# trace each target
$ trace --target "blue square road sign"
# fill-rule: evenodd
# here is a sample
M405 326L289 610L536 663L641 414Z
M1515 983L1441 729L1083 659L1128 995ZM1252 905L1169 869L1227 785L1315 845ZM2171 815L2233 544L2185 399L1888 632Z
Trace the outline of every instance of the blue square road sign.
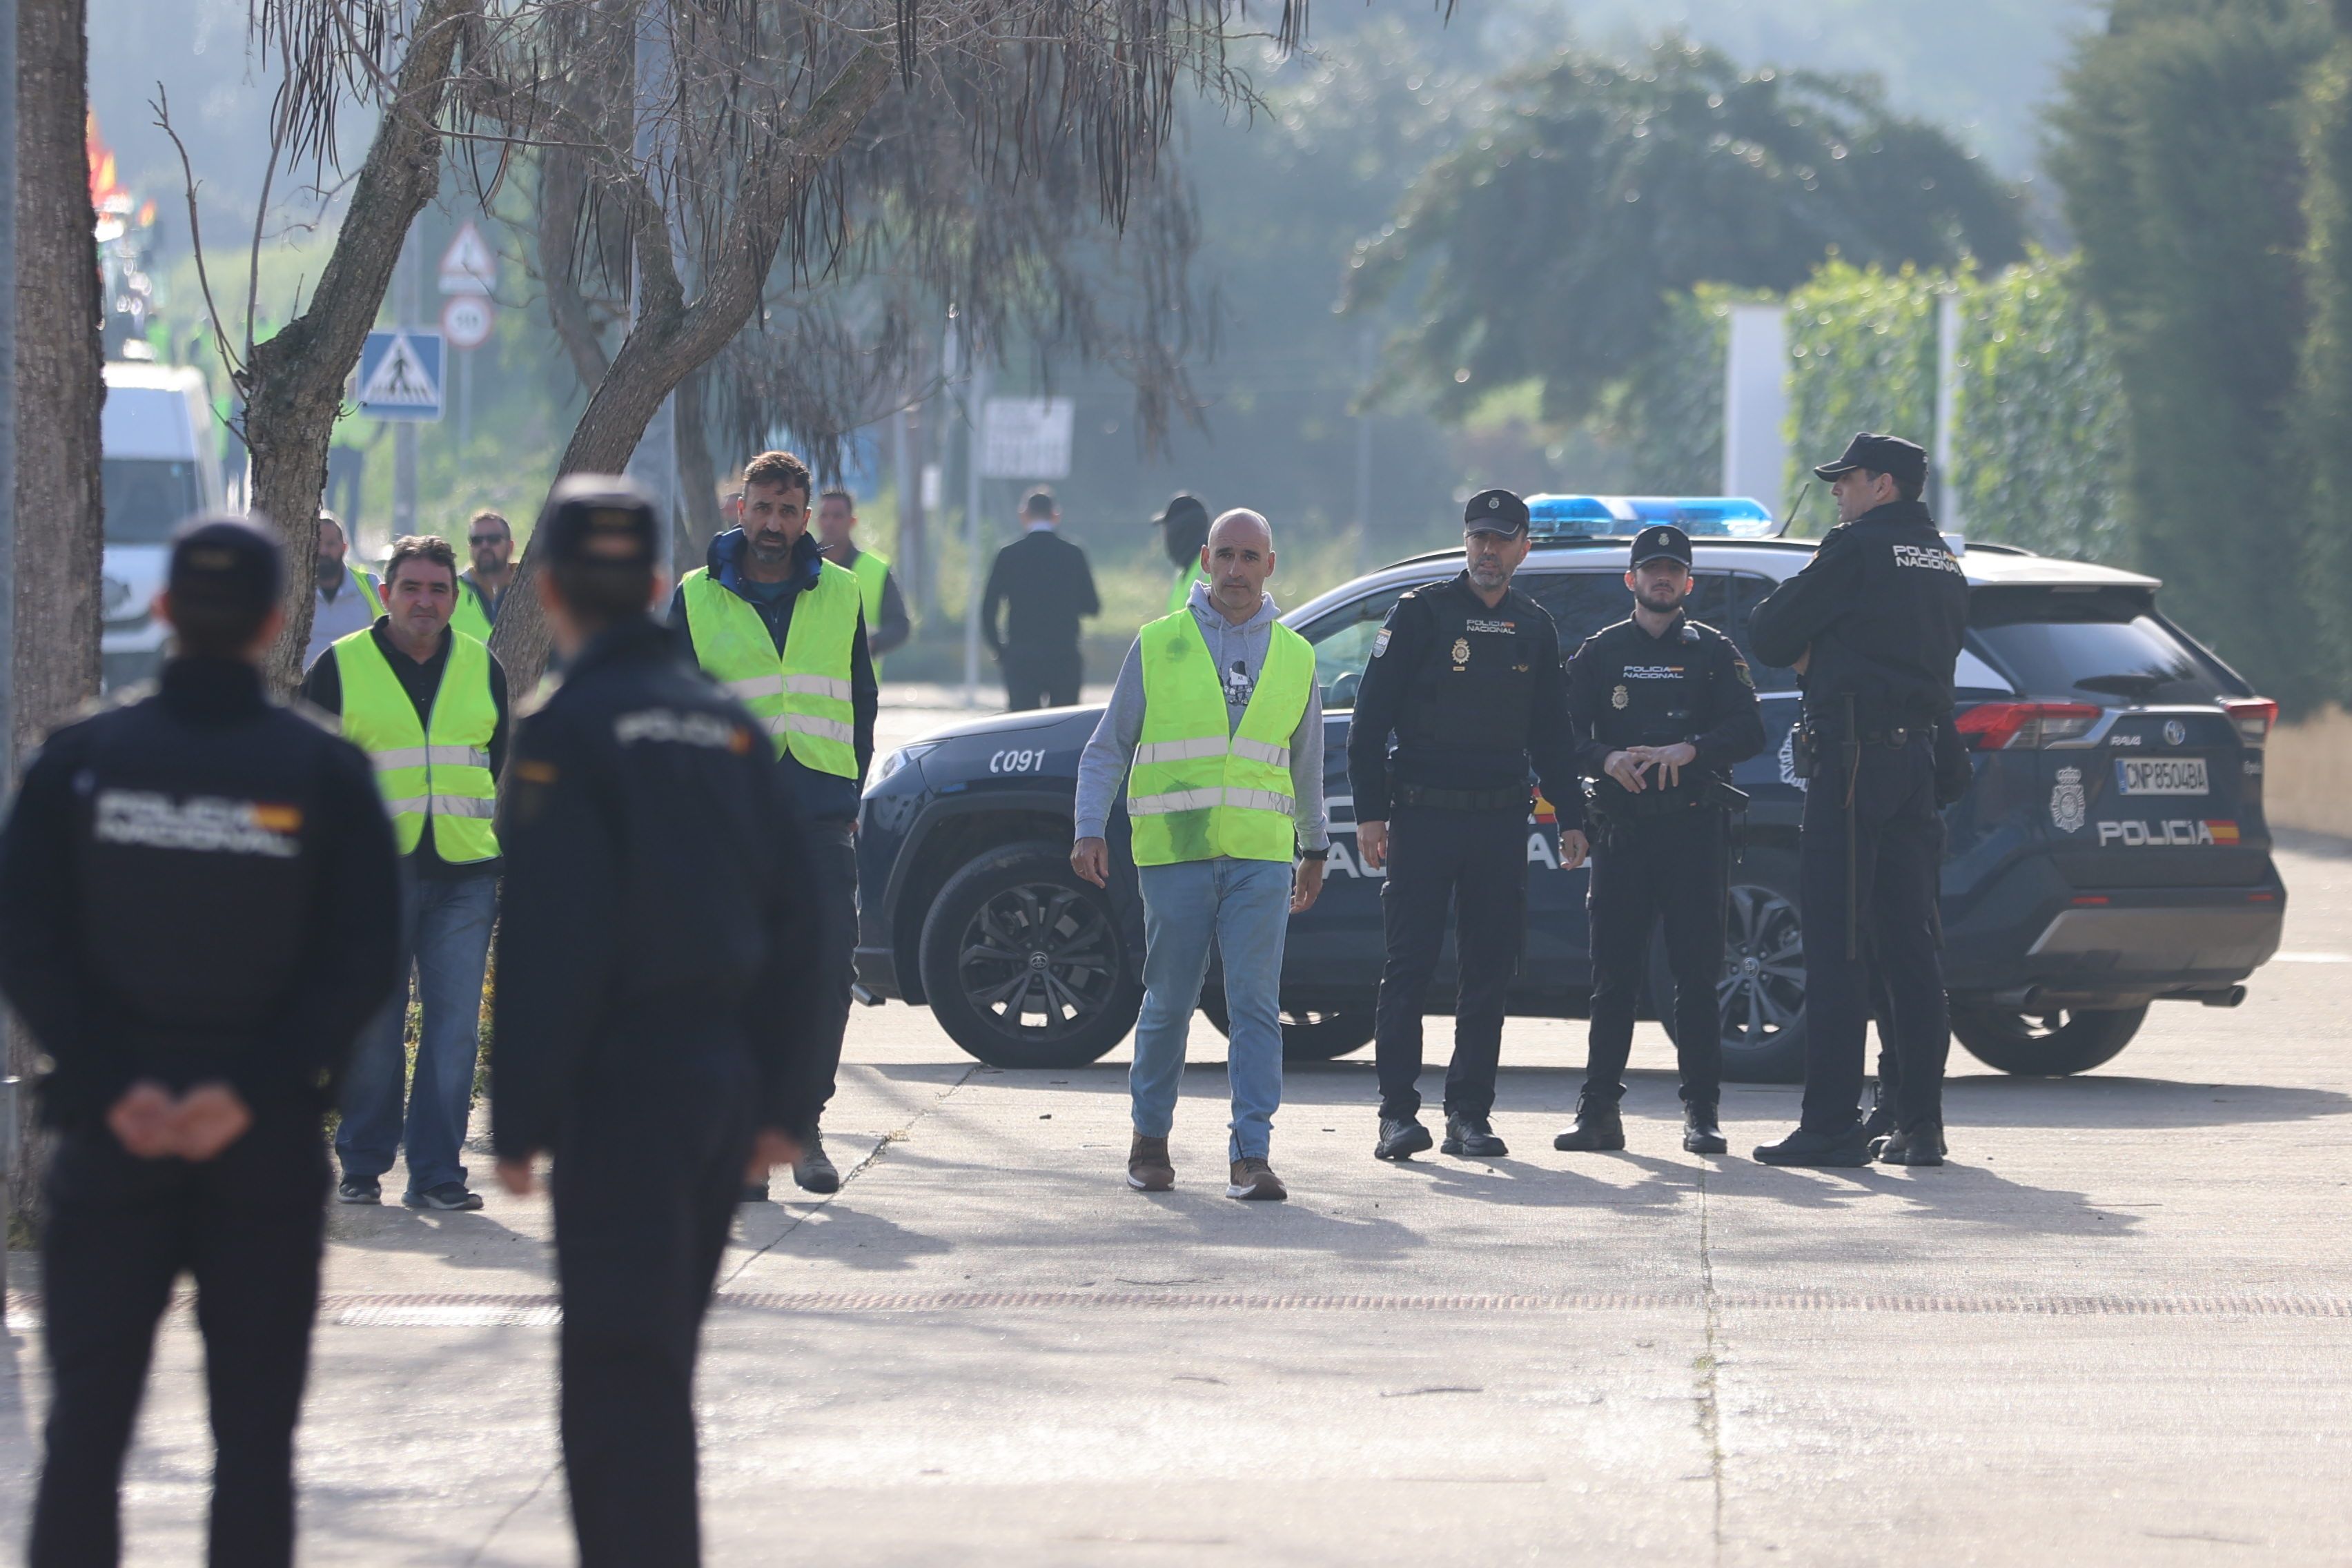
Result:
M443 340L440 333L418 330L371 331L366 339L356 378L355 401L360 413L379 419L432 422L442 418L445 358Z

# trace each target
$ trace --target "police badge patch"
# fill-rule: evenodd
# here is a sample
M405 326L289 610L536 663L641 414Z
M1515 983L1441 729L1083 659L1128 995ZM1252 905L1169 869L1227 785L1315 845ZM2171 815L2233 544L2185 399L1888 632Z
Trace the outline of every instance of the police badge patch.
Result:
M1454 663L1458 667L1465 665L1470 656L1471 647L1465 637L1457 637L1453 646L1452 652Z
M1390 643L1391 634L1390 628L1384 627L1375 636L1370 655L1376 658L1383 656Z
M1627 687L1621 683L1613 689L1611 698L1612 707L1619 710L1623 710L1629 705L1630 698Z
M2053 825L2062 831L2070 834L2079 831L2084 825L2086 818L2086 800L2081 768L2067 765L2057 770L2050 802L2050 814Z

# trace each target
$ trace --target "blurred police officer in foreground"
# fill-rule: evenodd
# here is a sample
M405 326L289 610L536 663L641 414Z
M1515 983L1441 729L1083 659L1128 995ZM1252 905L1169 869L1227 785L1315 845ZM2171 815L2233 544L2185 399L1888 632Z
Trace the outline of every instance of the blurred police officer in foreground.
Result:
M356 1033L393 988L398 893L393 836L365 756L325 729L266 698L257 665L279 631L280 552L274 534L248 520L192 520L175 534L160 611L177 642L154 694L60 729L33 761L0 845L0 982L48 1056L43 1115L62 1132L49 1176L44 1279L47 1345L55 1389L29 1553L32 1564L110 1564L120 1557L118 1484L159 1321L181 1270L194 1274L216 1446L209 1562L238 1568L291 1562L294 1528L292 1448L317 1300L328 1169L321 1121Z
M1723 967L1729 808L1741 803L1727 780L1731 765L1761 751L1764 737L1752 676L1728 637L1685 616L1683 606L1691 584L1691 543L1680 528L1656 524L1635 537L1625 583L1635 596L1631 616L1589 637L1568 666L1568 704L1580 767L1592 784L1591 816L1598 846L1589 887L1592 964L1588 1070L1573 1128L1555 1137L1557 1150L1621 1150L1625 1144L1619 1106L1651 931L1662 920L1675 992L1675 1037L1685 1111L1684 1148L1692 1152L1724 1152L1719 1125L1721 1024L1717 988Z
M660 592L657 524L650 500L625 479L577 476L557 486L537 534L548 565L537 584L567 675L518 731L500 835L508 855L497 999L491 1122L499 1178L511 1193L530 1191L534 1154L551 1151L562 1318L561 1428L583 1563L636 1567L698 1562L693 1377L698 1335L748 1159L756 1179L798 1152L782 1131L810 1126L814 1081L807 1064L822 1014L808 908L812 879L760 721L677 656L668 634L646 614Z
M1774 1164L1859 1166L1871 1157L1857 1110L1876 963L1901 1068L1896 1127L1880 1153L1888 1163L1940 1164L1944 1152L1940 1095L1949 1026L1938 951L1937 897L1942 846L1936 732L1950 720L1953 674L1968 616L1967 581L1921 501L1927 463L1920 447L1893 436L1858 434L1841 458L1814 469L1832 484L1841 520L1803 570L1771 592L1754 610L1749 631L1757 658L1804 672L1804 739L1812 759L1801 840L1801 894L1805 931L1807 1067L1801 1125L1785 1141L1756 1150L1757 1159Z
M1508 1152L1489 1126L1508 984L1519 956L1525 929L1529 761L1559 815L1561 869L1576 868L1587 854L1556 626L1547 611L1509 584L1530 547L1528 508L1517 494L1494 489L1471 499L1465 515L1465 571L1452 580L1403 594L1378 636L1356 700L1348 752L1360 854L1367 869L1388 868L1381 894L1386 952L1376 1014L1376 1049L1381 1103L1377 1157L1394 1160L1431 1148L1431 1135L1418 1121L1423 999L1441 951L1450 908L1455 912L1458 962L1454 1049L1445 1085L1446 1154L1494 1157Z

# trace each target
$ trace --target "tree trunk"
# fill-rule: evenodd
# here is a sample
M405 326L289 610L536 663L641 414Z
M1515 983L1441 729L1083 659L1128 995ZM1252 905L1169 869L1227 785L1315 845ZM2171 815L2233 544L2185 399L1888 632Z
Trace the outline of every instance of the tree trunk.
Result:
M245 373L246 438L252 453L252 508L274 520L283 537L289 564L283 602L287 625L265 668L272 687L289 692L299 683L316 596L310 564L317 548L317 513L325 486L327 456L343 393L395 270L408 228L437 188L444 145L439 121L451 85L451 68L463 27L480 10L480 0L423 0L394 89L356 183L332 251L304 312L268 341L255 346Z
M14 755L24 760L51 729L71 716L99 692L102 514L100 483L100 410L104 395L98 269L86 149L87 56L84 0L17 0L16 374ZM35 1213L46 1152L27 1093L20 1096L20 1150L14 1191L23 1213ZM39 1046L19 1022L11 1022L7 1069L30 1082Z
M593 391L559 464L558 474L622 472L652 417L683 379L715 357L743 327L756 310L787 224L806 189L866 118L891 79L896 56L887 42L863 47L744 181L736 217L701 270L705 292L689 305L684 301L665 235L651 226L639 232L640 299L646 304ZM550 639L535 591L518 595L509 591L491 642L514 689L531 689L544 668ZM517 588L536 578L536 550L527 547L518 567Z

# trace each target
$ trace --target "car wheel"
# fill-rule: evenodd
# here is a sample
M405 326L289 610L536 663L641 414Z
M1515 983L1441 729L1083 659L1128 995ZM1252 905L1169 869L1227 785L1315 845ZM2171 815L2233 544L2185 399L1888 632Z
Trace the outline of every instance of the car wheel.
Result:
M1375 1013L1370 999L1359 1005L1336 1009L1302 1009L1285 1006L1280 1013L1285 1061L1294 1063L1322 1062L1337 1059L1369 1044L1374 1037ZM1230 1036L1229 1023L1223 992L1213 975L1204 987L1199 1009L1220 1033Z
M992 1067L1064 1069L1091 1062L1118 1046L1132 1029L1143 991L1108 894L1076 877L1062 846L1040 842L1012 845L985 854L955 873L940 889L923 925L919 947L921 971L930 1007L945 1031L963 1049Z
M1731 870L1727 910L1725 970L1717 985L1722 1026L1723 1078L1733 1082L1795 1082L1803 1077L1806 1027L1802 929L1794 857L1782 849L1750 849ZM1662 939L1653 941L1650 958L1650 990L1655 1010L1671 1038L1675 1029L1670 1002L1674 993Z
M1977 1002L1955 1002L1951 1009L1952 1032L1970 1053L1995 1069L2020 1076L2065 1076L2083 1072L2112 1059L2131 1041L2147 1016L2147 1004L2121 1009L2061 1010L2046 1015L2023 1014Z

